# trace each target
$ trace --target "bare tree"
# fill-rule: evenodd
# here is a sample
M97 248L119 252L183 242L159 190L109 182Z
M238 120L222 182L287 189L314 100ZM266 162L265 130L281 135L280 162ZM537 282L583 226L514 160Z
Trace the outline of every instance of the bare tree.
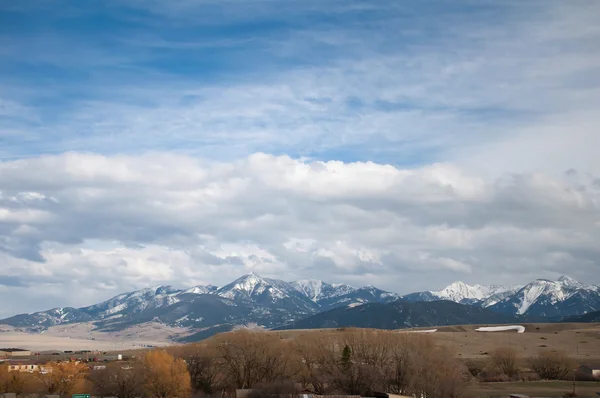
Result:
M141 369L141 364L137 363L130 364L118 363L113 363L108 365L106 369L92 370L88 376L88 378L92 384L93 390L95 395L104 396L112 396L120 398L134 398L140 396L143 391L143 381Z
M224 387L225 378L222 369L222 364L217 351L212 345L206 344L199 344L186 347L178 353L184 359L187 364L193 390L207 395L211 395Z
M501 347L496 349L491 352L490 361L490 365L510 378L518 374L517 359L517 353L515 349L508 347Z
M283 342L276 335L258 332L242 330L223 335L215 339L216 349L222 362L222 369L228 379L227 383L229 388L250 388L261 383L269 383L279 380L290 378L294 368L293 352L289 343Z
M530 358L530 363L532 370L538 374L542 379L555 380L563 379L574 369L576 365L572 358L571 358L565 353L560 351L554 352L542 351L535 357Z

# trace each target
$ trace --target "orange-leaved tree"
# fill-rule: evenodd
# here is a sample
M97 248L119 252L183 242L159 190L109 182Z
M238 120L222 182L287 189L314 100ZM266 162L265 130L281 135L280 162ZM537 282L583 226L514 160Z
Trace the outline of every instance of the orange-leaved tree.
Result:
M145 355L142 361L144 376L144 388L145 392L148 397L159 398L186 397L190 395L191 386L190 377L186 363L181 359L177 359L164 350L152 350Z
M52 363L43 366L37 374L37 377L45 393L66 396L70 395L82 388L89 368L84 364L77 362L65 362L61 363Z

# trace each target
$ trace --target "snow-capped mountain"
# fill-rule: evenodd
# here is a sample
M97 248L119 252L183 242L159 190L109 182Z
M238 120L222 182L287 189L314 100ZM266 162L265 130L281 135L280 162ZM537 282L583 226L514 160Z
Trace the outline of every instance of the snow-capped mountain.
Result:
M600 289L596 286L586 286L568 276L562 276L556 281L539 279L524 286L470 285L460 282L455 282L440 291L429 291L414 293L401 297L407 301L426 301L447 300L459 303L475 305L501 312L519 315L526 315L538 317L562 317L583 314L591 311L600 310Z
M468 285L459 281L460 282L455 282L438 292L434 292L432 293L441 299L453 301L459 303L477 302L483 300L500 293L508 292L516 290L521 287L491 285L487 286L483 285Z
M355 292L357 289L351 286L344 284L331 284L318 280L301 280L290 282L291 285L298 291L303 294L317 304L319 301L349 294Z
M119 295L111 299L101 303L87 307L81 308L82 311L95 318L103 319L110 316L124 312L131 313L141 312L146 310L170 305L179 301L177 296L182 292L170 286L161 285L132 292Z
M237 325L253 323L266 327L273 327L329 309L354 303L387 302L397 299L398 295L372 287L355 288L344 284L331 284L318 280L286 282L281 280L266 278L253 273L243 276L228 284L219 288L211 285L205 286L195 286L181 291L170 286L156 286L118 295L101 303L81 308L60 308L29 314L21 314L0 321L0 323L32 330L41 330L54 325L83 322L93 322L99 328L106 330L117 330L141 323L157 320L166 324L206 330L212 328L222 331Z
M183 291L182 294L210 294L215 292L218 288L218 287L211 285L207 285L209 286L195 286L186 290Z
M584 314L593 311L600 310L600 288L596 286L587 286L569 277L563 276L556 281L539 279L526 285L513 294L488 307L497 311L504 312L549 317L561 317Z
M215 292L218 296L230 299L237 302L241 301L253 303L268 307L274 307L287 309L302 313L313 313L318 309L318 305L305 295L299 291L290 283L283 281L274 279L264 278L253 273L243 276L234 281L220 288Z
M410 301L425 301L446 300L453 301L457 303L470 304L481 302L496 295L516 291L522 286L477 285L469 285L461 281L456 281L440 291L430 291L414 293L404 296L403 299Z
M342 284L331 284L317 280L302 280L289 282L267 278L251 273L219 288L212 286L196 286L182 290L167 286L157 286L119 295L98 304L80 308L63 307L29 314L21 314L0 321L0 323L35 331L40 331L54 325L92 322L98 330L110 331L123 329L148 322L159 322L167 325L188 328L190 334L186 339L193 341L232 329L236 326L252 323L268 328L294 324L299 320L342 307L350 310L360 305L362 317L377 316L363 312L375 307L362 304L388 304L400 300L412 302L452 301L463 305L455 308L468 307L455 311L467 314L473 307L501 315L516 317L525 316L528 320L543 319L555 320L600 310L600 288L596 286L586 286L571 278L561 277L557 281L537 280L524 286L495 286L469 285L462 282L456 282L439 291L429 291L410 294L403 297L371 286L357 288ZM435 325L436 319L442 323L451 319L470 319L440 312L437 303L430 303L434 306L425 306L431 313L427 322Z

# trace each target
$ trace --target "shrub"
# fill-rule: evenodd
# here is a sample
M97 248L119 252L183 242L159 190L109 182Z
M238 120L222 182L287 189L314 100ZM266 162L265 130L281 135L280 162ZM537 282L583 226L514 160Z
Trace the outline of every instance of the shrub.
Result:
M510 378L514 377L518 373L518 369L516 363L517 353L515 349L508 347L503 347L494 350L491 354L490 361L490 365L497 370Z
M465 365L468 371L473 377L479 376L481 372L482 374L483 368L480 363L478 363L474 361L467 361Z
M532 370L536 372L542 379L551 380L555 380L564 379L570 371L574 369L576 364L574 362L566 353L555 351L556 352L541 351L537 356L530 359L530 363Z

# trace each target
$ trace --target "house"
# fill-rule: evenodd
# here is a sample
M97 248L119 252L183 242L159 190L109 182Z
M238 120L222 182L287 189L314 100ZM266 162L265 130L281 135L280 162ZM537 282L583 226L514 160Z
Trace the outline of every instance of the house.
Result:
M27 363L17 362L10 362L8 365L8 371L11 372L26 372L31 373L36 372L40 369L38 364Z
M577 368L576 373L576 377L581 380L600 380L600 367L594 367L590 366L582 365Z
M31 356L31 351L23 349L17 348L0 348L0 357L22 357Z

